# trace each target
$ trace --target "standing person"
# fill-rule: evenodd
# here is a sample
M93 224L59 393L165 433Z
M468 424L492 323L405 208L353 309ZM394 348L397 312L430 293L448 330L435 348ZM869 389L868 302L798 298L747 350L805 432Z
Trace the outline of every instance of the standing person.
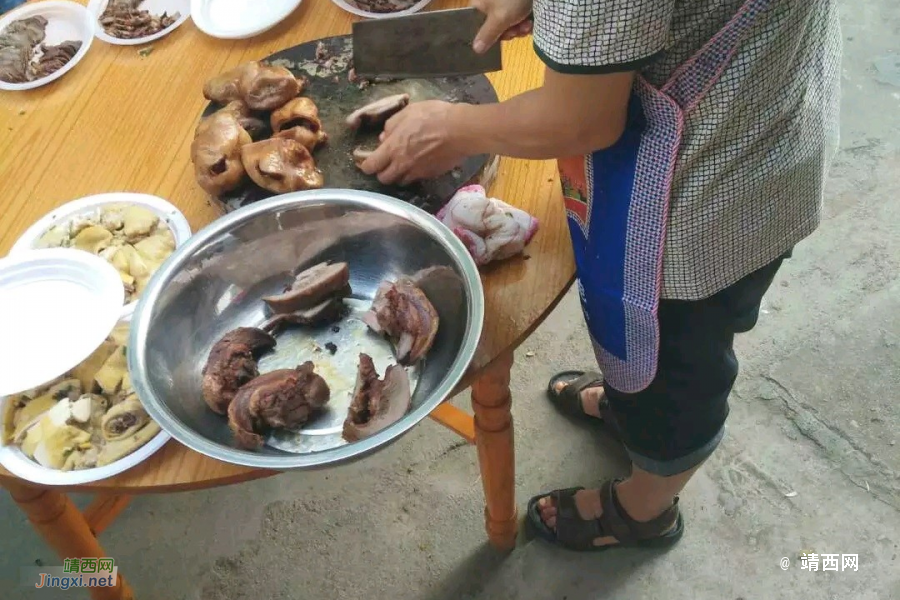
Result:
M818 227L826 168L836 146L841 39L835 0L533 0L475 0L488 19L474 43L476 51L533 30L535 51L547 67L543 86L498 104L478 106L431 101L412 104L387 122L380 147L361 167L387 184L440 175L469 155L492 154L531 159L557 158L575 257L582 307L602 373L569 371L550 381L549 396L561 408L607 424L621 438L633 462L630 478L603 483L598 490L577 488L541 493L528 504L527 518L540 535L552 543L583 551L611 545L669 545L680 539L684 524L677 505L679 492L720 443L729 409L727 400L739 369L732 345L736 333L749 331L756 323L761 300L790 250Z

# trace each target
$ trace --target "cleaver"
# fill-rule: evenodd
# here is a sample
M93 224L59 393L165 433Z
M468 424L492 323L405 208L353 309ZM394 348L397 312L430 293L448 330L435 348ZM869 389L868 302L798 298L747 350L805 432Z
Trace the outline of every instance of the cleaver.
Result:
M471 47L476 34L485 20L485 15L476 9L470 7L457 9L416 13L410 15L355 22L352 29L353 45L353 65L357 75L370 78L381 77L400 78L430 78L479 74L502 70L501 45L498 41L486 54L478 55Z

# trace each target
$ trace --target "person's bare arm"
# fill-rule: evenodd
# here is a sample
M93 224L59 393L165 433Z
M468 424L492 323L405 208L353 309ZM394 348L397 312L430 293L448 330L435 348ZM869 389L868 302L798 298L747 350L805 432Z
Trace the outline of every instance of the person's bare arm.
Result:
M581 74L574 75L562 74L546 68L544 86L522 94L502 103L483 105L458 104L453 107L447 129L452 145L468 155L488 154L530 159L548 159L585 154L612 146L624 132L634 72L627 72L595 75Z

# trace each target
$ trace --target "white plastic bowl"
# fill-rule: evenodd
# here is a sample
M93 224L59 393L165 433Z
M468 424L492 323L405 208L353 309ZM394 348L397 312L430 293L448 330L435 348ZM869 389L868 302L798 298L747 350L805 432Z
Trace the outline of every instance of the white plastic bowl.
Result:
M347 12L366 18L373 19L381 19L385 18L409 15L420 11L428 5L433 0L421 0L410 7L400 11L385 13L376 13L363 10L352 3L341 0L332 0L332 2Z
M103 480L123 472L146 460L171 439L169 434L163 429L144 445L130 454L108 465L88 469L63 471L43 466L30 458L15 445L0 446L0 464L11 473L23 479L37 484L66 486L77 485ZM12 401L10 396L0 398L0 414L3 414L7 402ZM130 316L120 319L119 323L130 322Z
M108 35L99 22L100 17L108 4L108 0L89 0L87 7L92 14L96 27L96 37L105 42L115 45L139 45L149 43L159 39L169 34L185 22L190 17L191 7L191 0L145 0L138 8L142 10L148 10L151 14L159 15L165 12L171 15L176 12L180 12L180 17L170 26L154 34L134 39L124 39Z
M80 49L64 66L48 76L33 81L22 83L11 83L0 81L0 90L13 91L21 91L33 89L47 84L61 77L71 70L88 52L95 34L95 20L88 10L81 5L70 1L53 0L44 2L29 3L11 11L0 17L0 32L14 21L36 16L43 16L48 21L44 43L51 45L56 45L69 40L82 42Z
M185 217L175 206L163 199L152 195L122 192L101 194L78 199L67 203L50 212L27 229L13 246L8 255L12 255L33 250L42 236L53 226L83 215L92 214L103 206L113 204L130 204L144 207L156 214L165 222L173 234L177 248L185 243L192 235L189 223ZM137 301L123 305L120 318L129 318L134 311Z

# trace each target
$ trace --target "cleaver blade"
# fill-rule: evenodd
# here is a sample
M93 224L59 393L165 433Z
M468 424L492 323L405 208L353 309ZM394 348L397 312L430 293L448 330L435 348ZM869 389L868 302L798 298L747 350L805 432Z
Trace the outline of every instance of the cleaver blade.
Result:
M458 9L417 13L411 15L354 22L353 27L353 65L357 75L364 77L427 78L481 74L502 70L501 43L496 43L486 54L478 55L471 46L477 32L485 20L484 14L471 7Z

